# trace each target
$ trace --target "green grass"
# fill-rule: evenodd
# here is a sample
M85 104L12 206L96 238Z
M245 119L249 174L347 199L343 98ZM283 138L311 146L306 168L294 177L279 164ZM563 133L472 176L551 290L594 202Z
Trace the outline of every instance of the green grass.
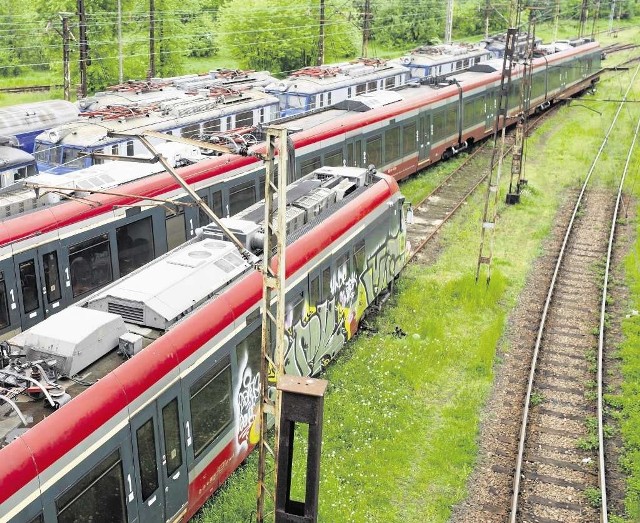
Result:
M324 377L331 383L326 397L319 516L321 522L442 522L450 518L452 507L466 497L466 481L476 462L480 411L491 389L498 347L510 349L502 337L509 313L515 306L531 266L551 228L558 203L566 188L578 184L589 166L615 109L610 103L592 103L601 114L571 106L561 109L561 114L543 126L528 143L527 168L528 184L517 207L500 206L495 241L493 270L490 284L474 282L480 235L480 222L484 190L472 198L453 222L443 227L443 252L437 263L430 267L409 266L400 278L396 297L373 322L375 332L360 336L346 347L338 362L330 367ZM200 522L249 521L255 506L255 455L207 505L198 518ZM447 168L440 166L418 175L401 187L413 202L426 195ZM613 155L606 161L616 164L597 171L598 183L610 187L612 175L625 159ZM599 97L617 97L623 80L602 81ZM614 140L629 143L629 121L624 132L615 133ZM403 339L392 335L397 325L408 334ZM637 454L640 459L640 438L635 421L636 430ZM640 248L632 264L640 269ZM636 333L640 335L640 320L634 319ZM632 107L629 109L637 119L640 108Z

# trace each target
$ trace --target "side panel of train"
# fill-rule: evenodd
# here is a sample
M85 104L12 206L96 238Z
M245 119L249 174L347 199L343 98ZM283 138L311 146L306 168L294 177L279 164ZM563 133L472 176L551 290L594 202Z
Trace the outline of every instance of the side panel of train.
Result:
M249 274L204 309L175 328L65 406L69 415L69 432L77 443L70 452L61 452L55 442L43 437L50 426L52 434L60 432L55 413L10 446L17 475L29 476L37 466L39 486L34 480L4 502L0 509L0 517L12 522L59 522L88 521L97 513L107 522L144 522L173 521L190 517L246 457L257 441L256 415L261 387L259 375L261 338L260 313L261 278L257 272ZM360 220L330 244L321 224L288 247L299 266L288 276L286 335L286 372L316 376L354 334L365 311L380 292L390 285L406 261L406 228L403 199L398 193L368 209ZM317 245L322 245L312 257L305 256ZM20 481L19 477L6 477L5 481Z
M81 232L47 242L40 240L37 247L26 249L0 260L0 338L6 339L123 275L128 273L194 236L196 228L209 223L208 216L192 207L181 207L176 214L158 206L153 208L134 207L107 220L101 221ZM343 166L366 167L373 164L399 181L440 159L452 155L460 140L467 143L480 140L493 132L499 83L494 82L463 93L462 105L458 96L450 96L429 106L328 138L296 150L296 179L322 166ZM585 81L600 68L600 52L597 48L593 53L578 57L571 57L547 67L541 66L534 70L529 103L531 110L562 95L585 88ZM232 216L263 198L264 188L264 169L254 169L220 182L214 177L197 185L197 192L218 216ZM520 80L513 82L509 95L509 105L512 115L519 103Z

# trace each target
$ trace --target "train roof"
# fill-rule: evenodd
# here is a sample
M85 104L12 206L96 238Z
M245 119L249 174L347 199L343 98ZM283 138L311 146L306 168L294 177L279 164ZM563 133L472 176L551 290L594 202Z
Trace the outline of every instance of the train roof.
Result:
M35 162L34 156L16 147L6 146L0 146L0 170L4 170L13 167Z
M192 74L173 77L159 77L148 80L130 80L124 83L108 87L105 91L98 92L91 96L78 100L78 105L82 111L96 111L112 105L119 105L136 106L169 99L186 97L195 91L223 87L235 89L257 87L262 87L276 80L268 71L218 69L205 74Z
M266 86L264 91L275 94L311 94L348 86L353 86L357 84L380 79L399 74L409 75L409 70L401 64L391 61L360 60L355 62L309 67L304 68L292 74L285 80L277 81Z
M75 120L78 114L78 107L74 104L70 102L62 100L45 101L14 105L0 108L0 135L5 136L13 136L21 134L50 128Z
M179 331L193 333L191 322L196 321L194 312L211 308L225 313L205 314L209 328L222 321L232 321L260 300L260 276L214 224L204 227L197 237L97 292L79 304L69 307L10 340L12 367L0 368L0 387L4 388L3 394L17 405L20 415L5 401L0 405L0 448L23 433L82 392L88 384L104 378L127 361L127 356L113 349L123 341L142 344L141 355L133 355L131 363L159 356L157 350L148 355L144 349L155 340ZM286 272L288 277L347 232L360 220L397 193L399 187L390 177L366 169L330 167L317 170L289 187L287 193L288 206L298 212L289 214L287 265ZM240 231L241 241L254 250L263 231L262 219L252 222L248 213L239 219L225 220L230 227ZM34 382L32 368L39 374L40 386ZM132 303L144 309L141 314L131 310ZM173 357L179 357L171 342L167 342ZM43 387L50 393L42 400L32 398L44 396ZM61 379L60 374L68 376L74 379ZM313 205L308 201L319 195ZM233 289L236 283L243 291Z
M278 100L274 96L252 89L243 91L228 91L226 95L221 93L212 96L208 94L181 95L134 107L122 106L111 106L91 112L82 113L75 121L49 130L38 135L37 141L44 144L62 144L81 147L99 147L112 142L121 141L121 138L109 138L106 132L140 132L151 129L160 131L237 113L277 104Z
M489 51L484 47L459 44L441 44L443 45L422 46L412 50L406 55L400 58L400 63L409 67L414 66L433 66L471 58L480 57L490 55Z

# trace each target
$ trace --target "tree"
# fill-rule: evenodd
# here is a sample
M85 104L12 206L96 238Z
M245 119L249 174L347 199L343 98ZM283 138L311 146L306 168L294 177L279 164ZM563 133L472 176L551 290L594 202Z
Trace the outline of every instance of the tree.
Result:
M407 2L399 0L387 0L377 6L373 13L372 34L373 39L382 46L391 48L412 47L419 45L437 43L444 37L444 31L445 3L440 0L417 0L413 2Z
M239 60L243 67L258 69L267 69L274 73L290 71L315 63L318 50L319 18L319 1L280 0L276 6L268 0L248 0L241 3L230 1L223 5L219 10L217 40L218 46L231 56ZM357 49L355 43L359 37L356 30L347 20L338 3L328 0L326 4L325 45L329 56L334 60L353 55Z

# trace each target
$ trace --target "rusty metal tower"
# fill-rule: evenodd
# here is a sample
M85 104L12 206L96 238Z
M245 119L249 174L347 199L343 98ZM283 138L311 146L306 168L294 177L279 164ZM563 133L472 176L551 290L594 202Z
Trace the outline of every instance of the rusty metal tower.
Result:
M265 502L267 498L275 499L275 492L269 490L268 484L267 461L268 457L272 457L274 486L277 473L281 392L276 389L279 378L284 375L285 325L285 295L286 291L285 258L286 236L286 191L288 164L287 128L278 126L267 128L266 137L265 222L262 272L263 276L262 323L262 356L261 377L262 397L259 414L260 428L258 476L257 522L263 523L265 515ZM275 443L270 447L267 438L270 417L275 422ZM278 173L275 165L276 149L278 150ZM271 348L273 339L275 343L274 351ZM275 316L273 311L275 304Z
M493 132L493 147L489 170L488 182L482 221L481 240L475 278L477 283L482 265L487 265L487 284L490 280L496 219L499 200L498 196L505 146L505 137L508 114L508 102L517 36L517 31L516 27L510 27L507 32L505 43L501 81L496 102L496 117ZM498 136L501 129L501 140L498 144Z

